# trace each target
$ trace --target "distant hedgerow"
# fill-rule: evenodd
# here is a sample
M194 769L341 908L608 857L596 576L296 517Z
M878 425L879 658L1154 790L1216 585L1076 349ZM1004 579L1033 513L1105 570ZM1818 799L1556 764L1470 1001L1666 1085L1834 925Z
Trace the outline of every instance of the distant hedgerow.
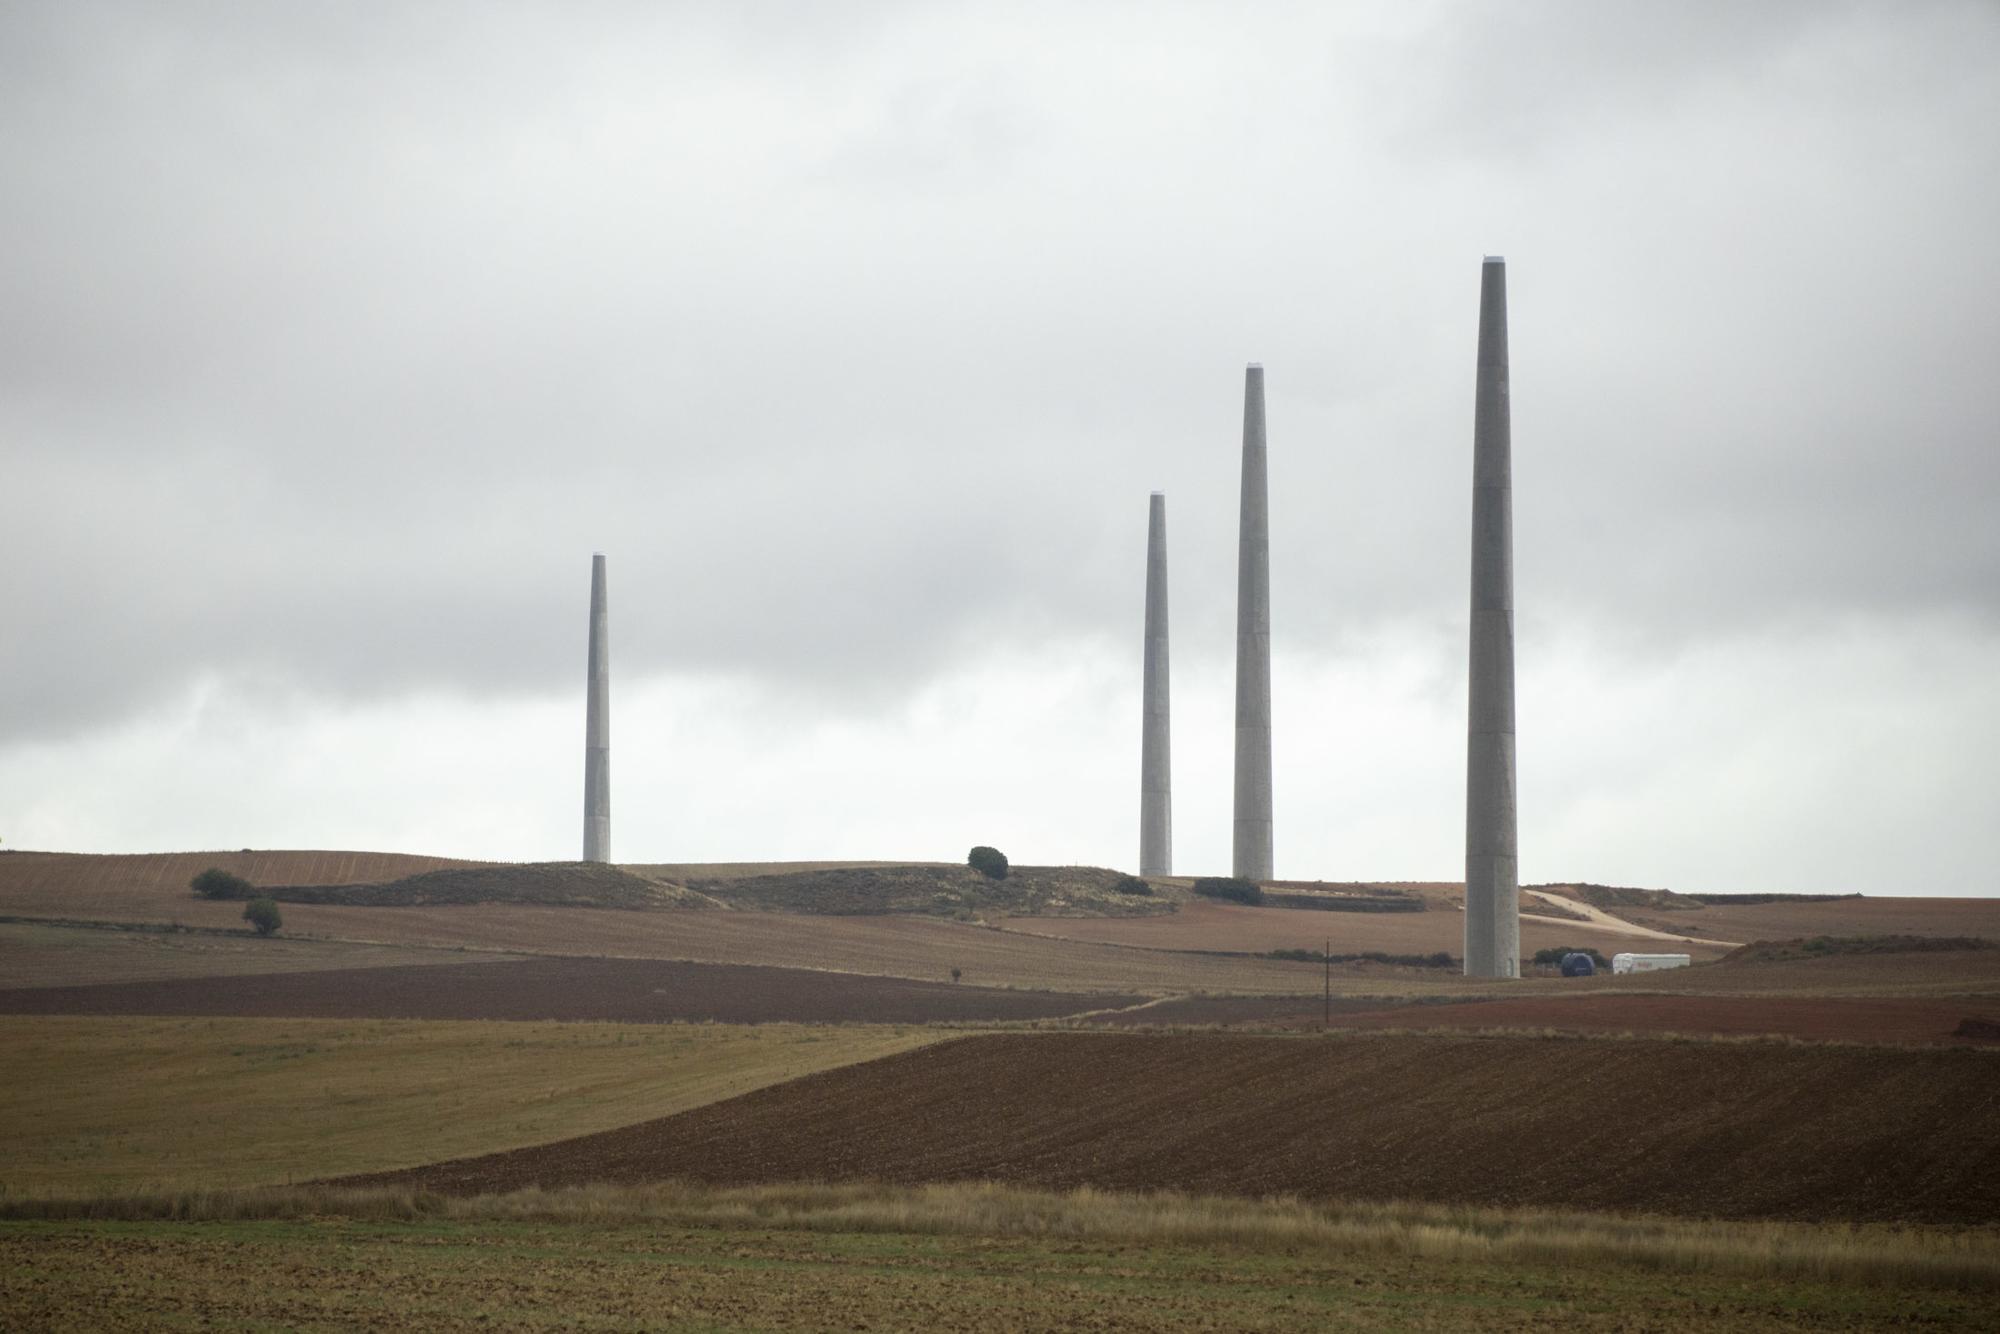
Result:
M1130 896L1151 896L1154 891L1149 882L1139 877L1127 875L1121 877L1112 887L1114 893Z
M1205 877L1194 880L1193 891L1199 895L1250 905L1260 905L1264 897L1261 888L1252 881L1237 877Z
M194 876L190 882L190 887L196 895L213 900L248 899L256 897L256 887L243 878L216 867L211 867Z
M1446 951L1440 951L1428 954L1398 954L1375 951L1326 954L1319 950L1301 949L1281 949L1268 952L1265 957L1289 961L1342 963L1367 962L1409 967L1456 968L1460 960Z

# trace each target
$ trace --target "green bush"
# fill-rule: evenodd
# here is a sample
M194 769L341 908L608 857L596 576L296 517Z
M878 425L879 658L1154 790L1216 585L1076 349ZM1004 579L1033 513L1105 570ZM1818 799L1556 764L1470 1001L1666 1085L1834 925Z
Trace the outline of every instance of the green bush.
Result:
M250 922L260 936L271 936L282 927L282 916L276 903L268 897L253 898L245 907L242 916L244 920Z
M249 881L219 868L211 867L193 877L189 884L192 891L199 896L214 900L247 899L256 897L256 889Z
M968 854L967 864L988 878L996 881L1006 879L1008 872L1008 860L1006 856L993 847L981 845L973 847Z
M1205 877L1194 880L1193 891L1199 895L1251 905L1261 905L1264 898L1261 888L1251 880L1235 877Z
M1129 896L1153 896L1153 887L1145 880L1135 876L1125 875L1112 885L1113 892Z

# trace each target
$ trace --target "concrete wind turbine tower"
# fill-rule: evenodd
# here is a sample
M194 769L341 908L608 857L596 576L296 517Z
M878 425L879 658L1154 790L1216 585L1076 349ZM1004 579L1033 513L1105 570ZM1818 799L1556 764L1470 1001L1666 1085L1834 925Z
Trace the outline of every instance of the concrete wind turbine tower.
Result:
M1263 366L1253 363L1246 369L1240 509L1233 848L1232 875L1256 882L1273 878L1273 851L1268 492L1264 382Z
M1172 875L1170 708L1167 567L1164 493L1154 492L1150 495L1145 592L1140 857L1140 876Z
M588 645L583 847L582 859L586 862L609 862L609 715L606 563L604 554L593 554Z
M1511 528L1511 431L1505 264L1500 257L1486 257L1482 269L1476 380L1472 516L1464 970L1467 976L1497 978L1519 976L1519 943L1513 582Z

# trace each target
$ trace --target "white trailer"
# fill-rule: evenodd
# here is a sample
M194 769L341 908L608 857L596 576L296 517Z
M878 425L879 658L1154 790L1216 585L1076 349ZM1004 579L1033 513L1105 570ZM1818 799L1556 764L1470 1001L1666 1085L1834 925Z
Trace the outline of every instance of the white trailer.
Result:
M1683 953L1628 953L1616 953L1612 959L1612 972L1616 974L1655 971L1689 966L1692 962L1691 955Z

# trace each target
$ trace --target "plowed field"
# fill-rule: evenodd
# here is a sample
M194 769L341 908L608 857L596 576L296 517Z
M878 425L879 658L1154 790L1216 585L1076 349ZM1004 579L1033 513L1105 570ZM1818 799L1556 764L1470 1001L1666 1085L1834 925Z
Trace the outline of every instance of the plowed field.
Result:
M1698 927L1707 936L1745 941L1790 939L1820 935L1862 936L1903 934L2000 938L2000 897L1972 898L1910 897L1866 897L1812 902L1780 902L1751 905L1713 904L1691 911L1662 912L1636 908L1618 910L1619 915L1672 933Z
M1034 1219L1055 1214L1048 1231L1008 1228L1015 1200L977 1200L940 1230L917 1200L918 1218L899 1226L892 1200L863 1220L830 1205L808 1220L764 1223L765 1210L721 1200L709 1217L550 1216L547 1203L521 1217L385 1221L336 1215L247 1220L0 1222L0 1310L21 1330L293 1329L799 1331L1006 1331L1010 1334L1143 1331L1147 1334L1434 1334L1467 1331L1723 1334L1758 1331L1992 1330L2000 1321L2000 1298L1988 1290L1947 1291L1918 1282L1703 1268L1607 1258L1583 1240L1520 1246L1518 1253L1482 1254L1483 1231L1450 1217L1410 1226L1408 1246L1288 1238L1259 1245L1259 1218L1154 1235L1071 1233L1066 1203L1031 1202ZM1735 1238L1706 1223L1696 1245L1709 1253L1768 1248L1764 1237Z
M585 1182L678 1179L722 1183L873 1179L899 1183L988 1179L1059 1188L1085 1186L1627 1210L1700 1216L1992 1223L2000 1220L2000 1059L1985 1051L1689 1042L1350 1036L1319 1039L1230 1035L987 1034L813 1076L673 1117L549 1145L371 1178L461 1194Z
M1330 1024L1339 1028L1559 1030L1569 1032L1787 1036L1805 1039L1884 1043L1974 1042L1956 1031L1965 1019L2000 1020L2000 997L1953 999L1870 999L1631 995L1592 994L1568 998L1544 997L1382 1007L1364 1000L1337 1000ZM1093 1022L1119 1027L1154 1025L1212 1025L1318 1030L1324 1020L1321 1004L1296 998L1254 997L1187 997L1096 1017Z
M1137 1003L1139 997L1017 991L803 970L642 960L547 957L505 962L397 967L0 990L0 1013L354 1018L765 1022L780 1021L902 1023L1046 1018L1112 1005Z
M1971 950L1945 953L1902 953L1736 962L1651 973L1564 980L1551 984L1555 990L1756 996L1784 994L1803 996L2000 996L2000 950Z

